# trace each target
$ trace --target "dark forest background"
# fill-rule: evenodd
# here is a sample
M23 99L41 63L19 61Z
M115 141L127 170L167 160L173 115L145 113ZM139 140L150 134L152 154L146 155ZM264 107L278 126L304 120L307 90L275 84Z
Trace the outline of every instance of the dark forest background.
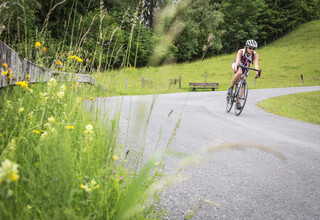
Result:
M192 61L222 54L231 53L242 47L247 39L255 39L260 47L276 40L302 23L318 19L320 14L320 0L191 0L187 1L169 0L130 0L124 1L108 0L0 0L0 39L13 48L23 56L30 59L35 59L34 44L39 41L46 49L47 62L54 62L54 57L72 51L76 52L87 61L92 61L91 67L108 69L129 66L139 67L153 64L149 62L150 56L158 49L157 45L173 32L173 39L160 61L153 65L158 65L165 62L179 62Z

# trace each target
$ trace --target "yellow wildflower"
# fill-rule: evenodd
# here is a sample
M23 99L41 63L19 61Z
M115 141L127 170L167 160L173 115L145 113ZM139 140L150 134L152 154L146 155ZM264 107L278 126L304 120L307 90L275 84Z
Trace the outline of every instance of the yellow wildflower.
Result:
M73 127L75 126L71 126L67 125L69 126L65 126L65 128L70 130L75 128Z
M8 68L8 72L11 74L12 73L12 69L10 68Z
M82 190L84 187L84 185L82 183L80 187Z
M8 71L2 71L1 75L6 76L8 73Z
M8 64L7 66L7 63L3 63L2 67L3 66L5 68L7 68Z
M116 160L114 161L118 160L118 156L116 155L115 154L112 158L114 159L112 160Z
M0 133L0 137L2 137L2 133Z
M89 98L92 100L95 98L91 97Z
M158 166L159 164L159 162L157 162L153 165Z
M62 62L58 60L57 63L58 66L62 66Z
M28 86L28 82L26 81L20 81L15 83L17 84L15 85L18 85L23 88L26 88Z
M21 113L25 110L22 106L20 109L19 107L19 113Z
M42 50L44 54L46 51L46 47L42 47L44 48Z
M33 130L34 133L39 134L40 132L41 131Z
M84 61L80 58L78 58L77 61L82 63Z
M95 186L97 187L95 188L99 189L100 188L99 184Z
M17 171L15 171L10 175L10 179L16 182L17 180L18 182L19 176L18 174Z
M35 47L37 48L41 47L41 43L40 42L36 42Z

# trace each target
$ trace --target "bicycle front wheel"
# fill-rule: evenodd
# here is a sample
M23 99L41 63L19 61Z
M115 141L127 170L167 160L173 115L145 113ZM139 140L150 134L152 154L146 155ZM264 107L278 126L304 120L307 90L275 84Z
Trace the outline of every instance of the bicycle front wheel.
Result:
M242 84L242 89L239 88L240 91L237 94L237 96L236 101L239 103L236 103L235 111L235 115L238 116L240 115L244 108L248 95L248 82L246 82Z
M230 112L230 111L232 108L234 101L233 94L229 94L228 92L227 96L226 101L227 99L226 108L227 113Z

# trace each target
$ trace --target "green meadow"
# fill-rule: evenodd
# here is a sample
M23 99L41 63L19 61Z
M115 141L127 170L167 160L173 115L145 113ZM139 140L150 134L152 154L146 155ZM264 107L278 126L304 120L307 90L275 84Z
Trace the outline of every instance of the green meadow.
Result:
M231 65L236 55L236 50L235 53L211 58L190 63L174 64L166 65L159 67L129 68L96 74L94 75L98 82L108 88L108 95L133 95L162 93L185 92L190 91L189 82L206 82L215 82L219 83L219 91L227 89L230 85L231 80L233 76ZM262 77L256 81L256 89L304 86L312 86L320 84L320 69L318 56L320 49L320 21L319 20L300 25L296 30L289 33L278 40L265 46L261 44L256 51L259 55L259 65L262 70ZM254 74L252 70L248 80L250 89L254 89ZM171 79L178 79L181 75L181 89L178 84L170 84ZM145 83L143 89L141 83L143 76ZM302 73L304 81L301 80Z

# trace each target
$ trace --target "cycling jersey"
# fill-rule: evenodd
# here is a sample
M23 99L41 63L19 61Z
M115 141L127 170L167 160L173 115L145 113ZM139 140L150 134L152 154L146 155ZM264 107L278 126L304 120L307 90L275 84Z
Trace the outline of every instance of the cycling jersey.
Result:
M248 53L245 53L245 49L241 49L242 51L242 56L241 56L239 64L240 64L246 67L250 67L250 63L252 62L254 54L255 54L254 50L253 52L250 56ZM250 71L247 69L242 69L243 74L246 74ZM236 59L235 59L232 64L232 68L234 71L235 62L236 64Z

